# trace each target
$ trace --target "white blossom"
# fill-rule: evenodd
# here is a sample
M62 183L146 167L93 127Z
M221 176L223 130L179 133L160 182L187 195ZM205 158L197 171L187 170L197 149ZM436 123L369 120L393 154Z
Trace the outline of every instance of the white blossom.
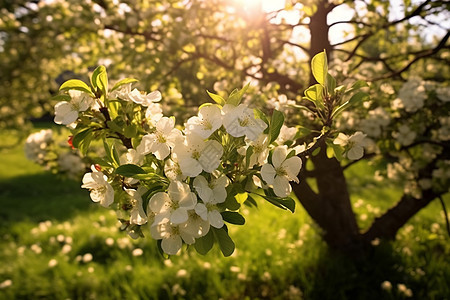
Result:
M153 211L156 215L160 214L169 215L170 222L174 224L182 224L188 220L188 210L193 210L197 202L197 198L195 194L190 191L189 185L186 184L179 181L172 181L169 185L167 193L163 192L159 192L152 196L149 202L147 211Z
M143 208L143 204L142 195L146 191L144 187L140 187L136 190L132 189L125 189L125 191L130 197L132 207L130 211L130 223L133 224L142 225L146 223L147 223L147 217Z
M85 169L85 165L82 160L81 157L70 152L65 152L58 157L58 163L60 170L67 173L69 177L75 178L80 175L81 172Z
M362 131L358 131L349 137L343 133L339 133L338 137L333 141L333 143L341 146L346 148L345 151L347 158L351 160L358 160L363 156L364 152L364 148L367 144L366 135L361 132Z
M203 203L197 203L195 208L195 212L204 220L208 220L213 227L217 228L221 228L224 224L223 219L216 205L225 201L227 195L225 187L228 185L228 178L224 175L216 179L212 179L211 182L208 182L205 177L200 175L195 178L193 183L194 187Z
M280 130L280 131L279 135L275 141L278 145L281 145L288 141L289 141L293 140L297 132L297 128L293 127L289 127L283 124Z
M399 91L398 96L403 106L407 112L414 112L423 107L425 99L427 97L425 88L424 83L420 78L412 77L403 85Z
M224 115L223 118L223 125L228 133L234 137L238 137L245 136L251 140L255 140L267 127L267 124L263 120L255 118L253 110L248 108L245 104L240 104L239 106L235 106L227 104L223 107L222 111Z
M25 143L25 154L27 158L32 161L38 162L42 162L46 154L48 145L52 142L53 133L51 129L43 129L38 132L33 133L28 136Z
M83 92L76 90L69 90L69 94L72 100L68 101L64 101L58 102L55 106L55 115L54 122L57 124L62 124L67 125L71 124L77 120L79 112L85 111L91 107L94 103L94 100L87 94Z
M163 215L160 219L156 219L154 224L150 228L150 232L152 237L157 240L162 239L161 246L164 252L170 255L176 255L180 250L184 241L187 244L191 244L195 243L195 232L192 231L192 227L189 226L189 220L182 224L176 224L172 223L168 217Z
M81 187L85 188L90 190L90 195L91 199L95 202L99 202L101 206L107 207L111 205L114 201L114 190L111 185L107 180L108 180L107 176L102 173L101 171L97 171L93 165L92 168L92 172L85 174L82 180L83 184Z
M296 156L293 156L287 159L286 158L288 154L288 150L287 146L279 146L274 149L272 157L272 164L264 164L261 169L261 174L263 179L267 184L272 186L275 193L278 197L287 197L291 193L292 189L288 181L293 181L298 182L297 176L300 171L302 164L302 162L300 158Z
M210 105L204 106L199 110L198 116L190 117L185 125L186 130L186 134L194 133L203 138L204 139L208 138L214 132L221 127L222 123L222 117L220 109L217 105Z
M143 155L145 155L149 153L153 153L157 159L162 160L166 158L170 153L170 149L176 147L174 146L183 142L181 131L175 128L175 121L173 118L163 117L156 124L156 130L154 133L148 134L143 137L141 142L137 148L137 152Z
M176 155L181 169L184 175L194 177L200 174L203 170L211 174L220 165L220 160L223 154L223 148L221 144L214 140L209 140L205 142L202 138L192 132L191 134L187 135L184 143L176 145L173 151Z
M398 128L398 132L395 132L392 134L394 138L396 138L399 143L404 146L407 146L413 143L415 139L417 134L413 131L412 131L408 125L404 124Z

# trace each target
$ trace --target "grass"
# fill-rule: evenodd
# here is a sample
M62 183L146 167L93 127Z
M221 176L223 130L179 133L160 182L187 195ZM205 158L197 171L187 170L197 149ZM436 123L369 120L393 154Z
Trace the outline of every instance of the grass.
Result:
M60 179L25 160L21 146L2 152L2 166L0 176L0 299L278 299L408 299L408 288L415 299L446 299L450 293L449 239L444 229L445 223L440 205L436 200L413 218L399 233L397 241L393 243L381 242L367 258L356 261L330 252L320 237L320 231L299 204L294 215L278 209L266 203L260 203L259 209L242 209L248 223L244 227L230 226L230 233L237 245L236 251L230 258L223 258L217 248L205 256L198 255L193 249L184 249L181 255L164 260L159 254L152 239L133 240L119 230L114 214L91 202L87 191L80 189L80 182ZM349 183L352 188L352 198L361 228L367 228L373 218L389 208L400 193L394 186L372 181L372 171L367 165L356 164L348 170ZM392 290L381 289L381 283L389 280Z

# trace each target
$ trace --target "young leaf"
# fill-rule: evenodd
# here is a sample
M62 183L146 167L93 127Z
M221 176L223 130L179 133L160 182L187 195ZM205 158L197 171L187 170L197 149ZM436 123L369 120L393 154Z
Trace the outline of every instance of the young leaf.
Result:
M227 211L225 211L221 213L223 220L229 223L237 225L244 225L245 223L245 219L242 215L237 212Z
M232 240L229 236L226 228L227 228L225 224L223 227L219 229L212 227L209 229L213 231L214 235L215 238L219 245L221 251L225 257L229 256L234 252L235 246L234 242Z
M95 88L93 89L97 89L98 86L99 88L98 78L101 72L106 72L106 68L104 66L100 65L93 71L91 78L91 85Z
M334 95L335 94L336 82L335 78L328 73L327 76L327 91L332 95Z
M113 91L119 88L123 85L130 83L133 83L138 81L138 80L131 78L125 78L121 80L116 83L113 87L111 91Z
M284 115L280 111L274 110L270 124L270 132L269 130L270 137L269 144L270 144L278 138L281 128L284 122Z
M269 129L269 121L264 113L260 110L255 108L256 109L253 109L255 117L260 119L264 121L268 126Z
M146 172L140 167L136 165L132 164L127 164L119 166L116 170L115 169L116 174L121 175L125 177L132 177L137 174L145 174Z
M214 243L214 235L212 231L213 230L209 230L207 234L204 236L197 239L196 240L194 246L196 250L196 251L202 255L206 255L212 248Z
M362 80L358 80L344 93L347 94L348 94L354 91L364 87L368 87L368 83Z
M314 103L315 107L320 110L324 110L323 97L323 87L319 84L315 84L307 89L305 92L306 99L307 99Z
M328 70L327 59L325 49L324 51L317 54L312 58L311 65L313 75L317 82L321 85L325 87L327 78Z
M217 103L222 106L226 105L225 104L225 100L220 95L210 92L207 90L208 95Z
M241 90L233 90L226 101L227 104L231 104L235 106L238 106L241 101L243 96L247 90L250 84L251 83L247 83Z
M246 192L242 192L244 193L239 193L235 195L235 198L237 202L241 204L245 202L246 201L248 197L248 193Z
M61 91L72 90L78 90L87 93L92 96L93 95L91 90L87 84L80 80L76 79L72 79L67 81L62 84L59 90Z

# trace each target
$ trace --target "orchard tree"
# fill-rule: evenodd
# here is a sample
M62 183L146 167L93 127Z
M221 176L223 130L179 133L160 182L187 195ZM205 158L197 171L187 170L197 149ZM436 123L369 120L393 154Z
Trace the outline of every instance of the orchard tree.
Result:
M246 100L266 108L282 110L289 115L288 125L314 129L303 130L298 143L314 143L314 150L299 153L305 167L310 162L311 168L301 168L299 185L294 185L294 192L305 209L323 230L325 240L330 246L344 251L361 250L375 238L394 238L398 229L427 204L449 192L449 95L448 16L449 4L445 1L405 1L401 3L386 1L289 1L278 7L273 6L274 1L240 1L234 0L188 1L55 1L2 1L0 32L3 87L0 92L2 115L1 127L22 126L29 115L38 116L49 110L49 94L55 93L67 75L86 74L98 64L106 64L111 78L132 77L140 79L141 88L147 90L159 89L164 96L165 109L178 117L193 113L194 108L206 98L205 89L219 93L252 82ZM379 169L378 176L396 180L404 187L404 194L364 232L358 227L352 207L344 170L355 162L355 158L372 162ZM334 114L334 105L340 101L339 91L328 100L329 106L322 108L306 89L317 82L310 68L313 56L325 49L331 72L339 83L359 79L369 82L370 99L346 112ZM339 146L349 146L361 141L358 130L363 130L371 142L362 158L350 151L341 153ZM345 132L332 142L333 127Z

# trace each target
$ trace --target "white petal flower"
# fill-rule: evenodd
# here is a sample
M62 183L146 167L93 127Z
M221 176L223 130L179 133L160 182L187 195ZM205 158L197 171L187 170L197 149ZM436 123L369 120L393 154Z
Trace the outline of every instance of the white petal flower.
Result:
M190 117L185 125L187 135L193 132L204 139L208 138L211 134L221 127L222 123L222 117L221 112L219 107L215 105L211 105L207 106L203 106L199 111L198 116Z
M275 148L272 157L272 164L266 164L262 166L261 170L261 174L263 179L267 184L272 186L276 195L279 197L287 197L291 191L291 187L288 181L293 181L298 182L297 176L302 166L302 162L300 158L296 156L293 156L287 159L286 158L288 154L288 150L287 146L280 146Z
M145 107L146 107L152 104L152 103L160 101L162 97L161 98L161 93L158 91L154 91L148 94L147 94L136 89L134 89L130 92L122 95L124 99L125 100L132 101Z
M27 159L40 163L44 158L47 151L46 149L49 144L53 141L52 137L54 132L50 129L43 129L38 132L33 133L28 136L25 143L25 154Z
M194 213L191 210L188 214L188 219L183 224L174 224L168 216L157 217L150 228L150 233L154 239L162 239L161 246L164 252L170 255L174 255L178 253L182 246L183 241L187 244L191 244L195 243L195 239L204 235L209 231L209 223L205 222Z
M297 128L293 127L287 127L287 126L283 124L280 130L280 132L278 138L277 137L276 142L278 145L282 145L286 142L292 140L295 136L297 132Z
M64 101L58 102L55 106L55 115L54 122L57 124L62 124L67 125L71 124L77 120L79 112L85 111L91 107L94 103L93 99L87 94L83 92L76 90L69 90L69 94L71 97L71 101Z
M161 104L157 103L150 103L147 108L145 114L146 118L149 122L151 126L155 126L155 125L163 116L162 108Z
M144 136L140 144L137 148L138 153L145 155L149 153L153 153L157 159L162 160L166 158L170 153L170 149L175 147L175 145L182 143L182 134L180 130L174 128L175 122L173 118L162 117L157 123L155 132Z
M253 167L255 164L262 165L266 163L269 152L269 139L268 135L264 134L262 134L254 141L250 142L250 145L253 146L253 152L251 156L250 155L249 167Z
M80 187L85 188L90 190L90 195L91 199L95 202L99 202L102 206L107 207L111 205L114 201L114 190L110 184L107 180L108 178L102 172L98 171L93 167L93 172L86 173L82 179L83 185Z
M165 173L166 177L173 181L176 180L180 181L184 180L188 176L183 175L179 164L178 161L176 154L173 153L170 159L165 160L164 171L164 175Z
M224 227L223 219L216 205L216 204L225 202L226 196L226 192L225 188L228 184L228 180L227 177L223 175L217 179L210 182L207 181L206 178L200 175L195 178L193 184L203 203L198 203L195 208L195 212L204 220L210 222L211 226L218 228Z
M138 190L129 189L125 189L125 192L129 195L131 199L132 205L133 206L130 212L130 223L133 224L142 225L146 223L147 223L147 217L143 208L143 205L142 194L145 193L145 189L139 186Z
M348 136L342 133L339 133L338 137L332 142L345 148L345 154L348 159L353 160L358 160L363 156L364 152L364 148L367 144L366 135L359 131L352 135Z
M194 208L197 203L197 199L195 194L190 191L189 185L186 184L179 181L172 181L169 185L167 193L159 192L152 196L148 204L150 210L157 214L170 213L169 219L171 223L178 224L185 223L188 219L188 210L194 209Z
M240 137L244 135L251 140L255 140L267 127L267 125L264 121L260 119L256 119L254 116L253 110L249 109L246 105L242 104L235 106L227 104L223 107L222 111L224 115L223 118L223 124L227 132L231 135L235 137Z
M221 144L214 140L205 141L200 137L192 133L187 135L184 143L178 145L174 148L174 152L177 156L180 167L184 175L194 177L200 174L203 170L211 174L220 165L220 160L223 154L223 148Z

